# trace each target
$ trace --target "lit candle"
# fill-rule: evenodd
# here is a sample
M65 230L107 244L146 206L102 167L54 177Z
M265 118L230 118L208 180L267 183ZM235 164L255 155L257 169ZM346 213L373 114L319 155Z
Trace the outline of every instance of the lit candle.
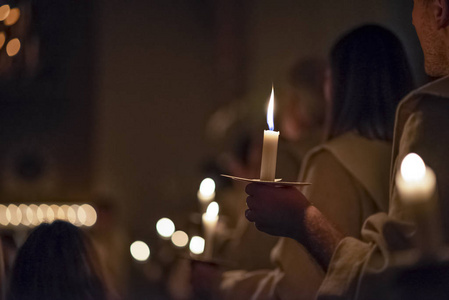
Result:
M202 215L202 219L204 231L205 246L204 253L204 258L209 261L212 257L213 251L213 240L217 223L219 218L218 216L219 210L219 206L217 202L211 202L207 208L207 211Z
M404 206L404 210L413 218L416 225L416 242L423 253L433 252L440 244L440 239L439 220L436 209L437 205L434 197L436 184L436 176L432 169L426 165L419 155L414 153L410 153L402 160L400 172L396 176L396 185L399 195Z
M267 122L270 130L265 130L264 134L261 165L260 176L260 180L270 181L275 181L276 164L278 144L279 135L279 131L274 131L274 117L273 119L274 111L274 89L273 87L268 107L267 116Z
M199 189L197 193L197 196L199 200L201 209L201 213L205 211L209 203L214 200L215 196L215 183L213 179L209 178L205 178L201 183Z

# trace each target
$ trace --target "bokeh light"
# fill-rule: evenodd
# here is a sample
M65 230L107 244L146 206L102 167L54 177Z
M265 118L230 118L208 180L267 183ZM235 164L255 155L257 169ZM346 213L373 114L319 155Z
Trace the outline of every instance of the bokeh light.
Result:
M80 208L80 209L84 210L86 217L84 224L84 225L89 227L94 225L96 223L97 219L97 214L95 210L91 205L87 204L83 204Z
M215 196L215 183L213 179L209 178L206 178L201 182L198 194L198 198L203 201L208 201L212 200Z
M65 220L66 218L64 210L63 211L62 207L58 207L56 217L57 220Z
M6 40L6 36L4 32L0 32L0 50L4 45Z
M21 47L21 44L18 38L14 38L9 41L6 47L7 54L11 57L16 55L19 51Z
M34 204L31 204L27 209L27 216L30 221L31 225L36 226L40 224L38 217L38 206Z
M11 26L13 25L19 20L20 16L20 9L18 8L14 8L10 10L8 17L4 20L4 24L7 26Z
M189 238L187 234L183 231L178 231L174 232L171 238L172 243L176 246L179 247L184 247L188 244L189 240Z
M5 4L5 5L0 6L0 21L4 21L9 15L11 10L9 5Z
M28 218L31 216L27 213L28 207L28 206L24 204L20 204L18 207L22 216L21 223L21 224L25 226L29 226L31 223L31 219L33 218Z
M150 249L147 244L142 241L136 241L131 244L130 249L131 254L134 259L141 262L147 261L150 255Z
M75 210L72 206L64 205L63 208L66 214L67 221L71 223L72 224L76 225L77 223L77 215Z
M206 216L210 218L214 218L218 215L219 211L219 207L218 203L214 201L209 204L206 211Z
M165 238L170 238L174 232L175 231L175 227L174 222L167 218L162 218L157 222L156 227L157 231L159 235Z
M189 247L190 251L194 254L198 255L203 253L204 252L205 244L205 240L201 237L197 236L193 236L190 242Z
M409 153L403 160L401 164L401 174L405 181L410 182L416 182L421 180L424 178L426 171L426 167L424 162L420 156L415 153Z
M62 206L54 204L50 205L44 204L39 205L33 204L29 205L25 204L11 204L7 206L0 204L0 226L17 226L21 225L29 227L33 227L45 222L50 223L56 220L61 220L69 222L77 226L91 226L95 224L97 219L97 214L94 208L88 204L84 204L80 206L75 204L71 206L67 205L62 205Z
M4 205L0 205L0 225L6 226L10 223L9 222L6 217L6 213L7 207Z
M21 222L22 218L22 214L20 210L17 205L11 204L7 207L6 213L6 217L9 222L10 223L15 226L19 225Z
M77 213L78 221L80 225L81 226L82 226L86 223L87 217L86 213L83 207L81 206L79 207L78 208Z
M47 222L46 221L46 214L48 207L48 205L44 204L40 204L37 211L37 216L39 223Z

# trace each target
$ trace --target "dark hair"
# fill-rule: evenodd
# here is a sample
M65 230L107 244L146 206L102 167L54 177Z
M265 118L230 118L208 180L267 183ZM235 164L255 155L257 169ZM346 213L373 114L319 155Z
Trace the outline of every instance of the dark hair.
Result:
M37 299L54 300L104 300L108 298L106 285L103 279L91 241L82 230L69 223L62 221L56 221L51 224L43 223L32 232L24 244L19 250L13 267L6 299L11 300L33 300Z
M363 136L372 139L377 139L391 141L393 137L395 110L398 103L413 87L413 79L407 57L400 40L390 31L378 25L365 25L352 31L339 40L333 48L330 54L330 65L332 85L332 100L330 114L328 118L328 126L327 139L331 139L344 133L354 130Z

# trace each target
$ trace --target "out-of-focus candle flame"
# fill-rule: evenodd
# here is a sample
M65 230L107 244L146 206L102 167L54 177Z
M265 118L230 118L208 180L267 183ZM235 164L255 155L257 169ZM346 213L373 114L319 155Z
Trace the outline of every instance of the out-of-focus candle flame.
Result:
M218 203L214 201L209 204L206 211L206 218L208 219L212 219L216 218L219 212L219 207Z
M274 87L272 87L272 90L268 107L267 114L267 122L269 129L269 130L273 131L274 129L274 91Z
M134 259L140 262L144 262L147 261L150 256L150 249L146 243L142 241L136 241L131 244L130 249L131 254Z
M175 226L173 222L173 221L168 218L162 218L157 222L156 227L157 231L160 236L164 238L170 238L175 231Z
M197 197L202 201L203 201L207 202L212 200L215 196L215 183L213 179L209 178L206 178L201 182Z
M197 236L193 236L191 240L190 241L189 248L192 253L198 255L203 253L204 252L205 244L205 240L201 237Z
M417 182L422 180L426 174L426 166L424 162L420 156L415 153L409 153L403 160L401 164L401 174L404 180L408 182Z

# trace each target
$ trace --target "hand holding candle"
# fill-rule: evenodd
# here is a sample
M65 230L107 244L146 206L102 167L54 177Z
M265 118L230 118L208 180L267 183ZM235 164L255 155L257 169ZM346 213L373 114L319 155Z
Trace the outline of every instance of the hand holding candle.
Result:
M273 87L268 107L267 118L267 122L270 130L265 130L264 133L263 145L261 166L260 175L260 180L270 181L274 181L275 179L276 166L279 132L274 130L274 89Z

